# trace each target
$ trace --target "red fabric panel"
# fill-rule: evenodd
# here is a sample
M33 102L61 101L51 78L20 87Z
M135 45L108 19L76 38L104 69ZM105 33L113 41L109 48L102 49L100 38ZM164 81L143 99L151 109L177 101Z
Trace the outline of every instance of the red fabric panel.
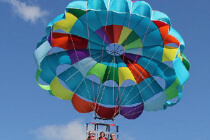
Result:
M104 31L105 30L108 37L110 41L110 43L118 43L120 37L123 27L124 26L118 25L112 25L104 27Z
M107 119L111 119L115 117L119 114L119 110L118 112L119 107L111 108L104 107L100 105L97 104L95 110L95 111L99 117L100 116L102 118Z
M105 26L104 29L110 41L110 43L113 43L114 41L113 26L112 25L108 26Z
M75 94L74 94L72 98L72 103L75 109L76 110L80 113L87 113L92 112L94 107L94 103L88 102L82 99L78 96Z
M168 25L169 26L168 24L162 21L154 20L153 22L155 23L158 28L165 26L167 26Z
M86 49L88 45L88 40L85 39L77 36L75 35L71 35L71 36L68 34L62 33L58 33L54 32L52 35L52 47L56 47L63 48L65 50L81 49Z
M152 76L142 67L138 64L133 62L133 61L125 57L124 60L124 61L130 70L134 77L137 83L138 84L142 82L144 80Z
M114 42L112 43L118 43L120 38L123 27L124 26L118 25L113 25L114 37Z

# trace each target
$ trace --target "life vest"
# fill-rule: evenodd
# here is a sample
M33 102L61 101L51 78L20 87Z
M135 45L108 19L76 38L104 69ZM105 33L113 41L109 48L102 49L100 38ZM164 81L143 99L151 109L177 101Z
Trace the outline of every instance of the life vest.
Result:
M88 140L96 140L94 136L92 137L88 137Z
M105 137L101 138L98 139L100 140L107 140L107 138Z

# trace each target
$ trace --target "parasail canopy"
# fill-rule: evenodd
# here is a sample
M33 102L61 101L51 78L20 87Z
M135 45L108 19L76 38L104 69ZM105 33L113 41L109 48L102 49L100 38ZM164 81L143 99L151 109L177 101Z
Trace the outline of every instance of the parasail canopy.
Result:
M113 119L119 114L128 119L136 119L142 114L143 110L150 111L154 111L161 110L174 105L180 101L182 94L183 86L189 77L190 64L183 52L185 47L184 41L178 32L172 28L170 19L167 15L161 12L153 10L149 4L143 1L132 2L131 0L90 0L86 1L73 1L67 7L64 14L61 14L48 24L46 31L47 35L38 44L34 54L38 69L36 77L38 83L41 88L48 90L50 94L64 100L71 100L74 107L78 112L83 113L95 112L100 117L106 119ZM40 77L47 85L42 85L39 81Z

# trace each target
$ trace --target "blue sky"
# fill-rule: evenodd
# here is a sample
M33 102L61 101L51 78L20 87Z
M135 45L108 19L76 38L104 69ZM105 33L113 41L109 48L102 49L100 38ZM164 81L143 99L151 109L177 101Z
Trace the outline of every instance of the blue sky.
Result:
M1 48L0 61L1 67L0 71L1 75L0 82L0 139L9 140L49 140L62 140L65 138L73 139L70 135L80 136L75 131L76 129L79 133L82 128L85 121L93 121L89 115L81 115L74 110L70 102L61 100L51 96L45 91L38 87L35 80L36 65L33 58L33 53L36 47L36 43L45 35L45 27L53 18L62 13L67 5L72 0L31 0L27 1L21 0L0 0L0 32ZM151 112L144 112L141 117L133 121L128 121L122 118L116 122L121 125L121 138L131 140L152 140L156 139L161 140L208 140L210 136L210 107L209 105L210 93L209 89L210 85L209 81L210 61L209 32L210 19L209 18L210 11L209 6L210 2L203 0L196 1L188 0L148 0L147 2L155 9L167 13L171 19L173 27L181 34L185 41L186 45L185 53L191 63L190 79L185 86L183 99L178 105L165 111Z

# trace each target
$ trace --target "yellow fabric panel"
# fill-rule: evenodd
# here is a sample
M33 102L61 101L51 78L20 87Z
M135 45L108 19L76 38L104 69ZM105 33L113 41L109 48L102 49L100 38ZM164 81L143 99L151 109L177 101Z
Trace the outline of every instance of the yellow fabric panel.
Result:
M60 82L58 78L56 76L53 81L52 81L50 85L51 89L53 95L61 99L66 100L71 100L74 93L73 92L69 90L64 87L63 86Z
M132 30L126 27L123 27L123 29L121 33L120 38L118 42L119 45L120 43L120 45L125 41L132 31Z
M162 62L169 61L173 61L175 59L178 49L178 48L168 46L164 46L163 57L162 58Z
M73 15L70 13L66 13L66 18L65 19L54 24L53 29L54 32L56 29L59 29L64 31L68 33L69 33L72 28L76 22L78 18Z
M137 48L139 48L143 47L142 44L141 39L140 38L136 40L127 45L126 44L125 50Z
M137 83L134 77L129 68L125 67L120 67L122 68L118 68L119 80L119 85L121 86L122 83L126 80L131 80L135 82L136 83Z

